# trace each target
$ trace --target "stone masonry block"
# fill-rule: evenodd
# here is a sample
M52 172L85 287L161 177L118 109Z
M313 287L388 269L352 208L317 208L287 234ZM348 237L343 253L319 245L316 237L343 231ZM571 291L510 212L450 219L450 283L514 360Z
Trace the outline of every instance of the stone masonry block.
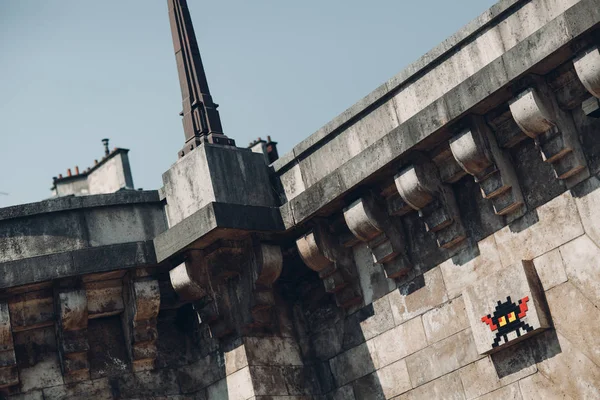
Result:
M389 299L395 323L398 325L415 317L447 301L446 289L440 268L435 268L423 273L424 283L423 287L417 287L415 291L412 284L394 291L387 295Z
M546 291L557 285L566 281L567 277L561 255L559 249L555 249L538 257L533 260L535 267L543 288Z
M443 280L447 290L449 298L454 298L460 295L464 288L485 277L494 272L498 271L502 268L502 264L494 236L490 235L477 243L477 247L469 247L462 252L440 264L440 268L443 276Z
M463 294L468 315L478 352L482 354L489 354L509 346L544 330L550 326L550 320L546 312L542 288L532 262L522 262L506 268L497 273L479 281L465 290Z
M368 341L367 344L371 357L373 363L376 369L379 369L418 351L427 346L427 342L423 328L421 318L417 317Z
M414 389L395 398L395 400L411 400L434 399L457 400L465 400L464 392L458 372L453 372Z
M494 400L498 399L509 400L522 400L522 396L519 388L518 383L515 383L510 385L503 387L495 391L485 395L478 398L478 400Z
M248 364L252 366L254 365L271 366L299 366L303 365L300 353L300 349L293 338L269 337L260 338L258 337L248 337L244 339L244 344L246 351Z
M380 369L376 372L381 389L386 399L390 399L411 389L411 384L405 360L401 360L397 362Z
M541 374L551 380L554 385L555 390L564 393L572 399L591 399L598 398L598 382L600 382L600 367L586 356L579 350L577 345L566 338L559 332L556 334L558 341L549 345L544 346L540 351L546 351L551 354L559 353L554 356L542 357L542 361L538 363L538 368ZM536 399L542 398L538 395Z
M443 375L456 370L481 358L477 351L471 330L467 329L458 333L419 351L407 357L406 361L412 385L415 387L431 381Z
M510 349L505 357L504 352L497 355L502 357L492 359L487 357L466 366L459 371L467 399L474 399L528 376L537 372L535 362L530 352L524 351L515 352ZM506 376L503 370L507 371Z
M564 336L581 352L598 365L600 365L600 336L596 333L600 331L600 320L598 317L598 308L579 290L569 281L558 286L546 293L549 308L552 315L554 325L557 331Z
M249 367L246 367L232 374L210 386L207 389L207 396L208 400L219 400L223 399L232 400L246 400L253 397L255 394L249 369Z
M361 333L365 340L368 340L394 327L395 326L390 304L389 299L387 296L383 297L383 298L373 301L372 305L373 315L367 318L360 318L359 324ZM357 315L361 313L360 311L352 315Z
M343 385L368 374L374 371L375 369L374 363L366 342L335 357L330 360L330 367L338 387Z
M214 353L199 360L195 363L180 368L177 372L177 376L181 389L183 393L191 393L208 386L213 383L225 377L225 368L222 360L218 354Z
M467 317L463 298L459 297L444 304L440 307L429 311L423 315L423 323L428 342L433 343L452 335L469 327L469 323Z
M286 377L283 368L278 367L256 366L254 367L250 366L249 369L253 390L255 395L272 395L285 396L289 394L286 383Z
M232 349L224 352L225 366L225 374L229 375L247 366L248 366L248 360L246 352L246 349L244 345L239 346Z
M573 398L567 395L558 388L557 388L555 384L540 373L537 373L519 381L519 386L523 399L524 400L536 400L541 398L547 400L574 400Z
M569 281L579 289L596 307L600 307L600 270L599 266L600 254L600 249L586 234L560 247L560 253L565 262L565 268Z
M355 400L353 389L351 385L346 385L334 391L331 395L332 400Z
M577 187L578 191L584 192L575 198L576 203L585 232L599 247L600 245L600 220L596 217L600 211L600 180L596 177L592 177Z
M494 234L500 255L502 265L506 267L522 260L530 260L551 250L583 234L583 227L573 197L567 192L557 197L504 228Z

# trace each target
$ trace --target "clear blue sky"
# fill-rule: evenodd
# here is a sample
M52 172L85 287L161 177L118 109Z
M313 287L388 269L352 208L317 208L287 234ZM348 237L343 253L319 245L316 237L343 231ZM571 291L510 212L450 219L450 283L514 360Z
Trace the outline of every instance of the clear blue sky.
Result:
M43 200L50 195L51 178L77 165L83 170L103 155L101 139L109 136L112 146L129 148L135 186L155 190L162 185L161 175L176 159L184 137L180 119L181 101L165 0L0 0L0 192L9 192L10 196L0 196L0 206ZM372 1L344 0L188 0L213 97L218 104L225 132L242 147L257 137L270 135L279 142L280 155L285 152L491 6L493 0L376 0Z

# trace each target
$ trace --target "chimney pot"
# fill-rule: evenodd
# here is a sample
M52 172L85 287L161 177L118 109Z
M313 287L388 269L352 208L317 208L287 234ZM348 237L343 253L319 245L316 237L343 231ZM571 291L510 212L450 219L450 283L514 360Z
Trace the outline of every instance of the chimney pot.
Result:
M58 176L59 179L62 179L63 177L62 173L61 175L60 173Z
M79 167L77 166L75 166L75 174L78 175L80 174Z
M96 158L94 161L94 164L98 164L98 160Z
M105 152L105 156L109 155L110 154L109 147L109 139L107 138L103 139L102 140L102 144L103 142Z
M267 136L267 141L270 142L272 141L270 135Z
M67 170L67 176L70 177L72 176L72 172L70 168Z

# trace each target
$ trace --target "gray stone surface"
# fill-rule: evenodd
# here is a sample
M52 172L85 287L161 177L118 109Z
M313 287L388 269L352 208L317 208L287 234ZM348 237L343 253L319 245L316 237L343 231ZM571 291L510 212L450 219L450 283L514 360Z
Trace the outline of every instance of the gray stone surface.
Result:
M518 382L510 385L506 386L485 395L477 398L483 400L493 400L497 399L514 400L522 400L522 396L519 387Z
M541 398L549 400L575 400L563 392L555 386L553 382L548 379L541 373L537 373L519 381L519 387L524 400L535 400Z
M387 295L390 302L395 323L398 325L439 305L447 301L447 297L444 282L440 268L435 268L424 273L422 286L417 282L399 290L396 290ZM408 294L402 294L408 292Z
M525 217L502 229L494 234L503 266L508 266L522 260L530 260L551 250L583 234L583 227L580 220L575 201L569 193L564 193L540 207L529 218ZM535 223L530 219L535 218Z
M448 298L454 298L460 295L465 288L481 279L502 269L502 264L494 235L491 235L486 238L478 242L476 247L469 248L440 264L444 283L448 293Z
M569 281L581 291L596 307L600 307L600 270L599 266L600 254L600 249L586 234L560 247L560 253L565 262L565 268Z
M405 360L401 360L380 369L376 373L381 390L385 399L389 399L401 394L411 389L411 384Z
M537 372L537 368L534 360L530 352L517 349L522 351L515 351L509 349L504 352L499 353L492 361L491 357L487 357L466 366L460 369L460 375L467 400L480 397Z
M434 343L469 327L469 323L467 318L464 301L461 296L444 304L440 307L427 312L423 316L423 323L428 343Z
M338 387L340 387L352 381L368 374L375 370L375 366L367 344L363 343L333 358L329 362L334 378Z
M433 380L439 377L475 361L481 357L477 351L470 328L458 333L419 351L407 357L406 361L412 385L416 387Z
M574 399L598 398L598 382L600 382L600 368L580 351L576 348L574 344L558 332L556 341L554 341L549 345L545 342L543 348L539 349L541 359L538 365L539 372L554 384L550 387L559 393L563 393Z
M166 211L170 227L174 226L212 202L218 202L242 205L261 206L269 207L276 205L270 187L268 173L264 160L264 156L246 149L226 147L205 143L185 157L179 159L168 171L163 174L164 190L167 202Z
M433 399L460 400L465 400L465 396L461 381L458 372L454 372L445 375L433 381L418 387L408 392L397 397L398 400L410 400Z
M156 250L157 261L161 262L172 256L176 255L188 248L203 248L220 238L237 237L240 231L283 231L282 219L277 208L271 207L247 206L234 204L216 203L209 203L181 222L153 239Z
M548 290L557 285L567 281L567 276L562 258L559 249L555 249L538 257L533 260L538 276L542 284L544 290Z
M545 304L541 285L532 262L522 262L506 268L470 286L463 292L467 313L479 354L488 354L502 349L541 332L550 326L550 320L545 309ZM496 307L501 303L507 302L508 297L517 308L514 315L508 314L501 314L495 319ZM523 327L506 332L506 340L502 335L498 336L503 326L508 326L518 318L532 328L529 332ZM525 315L519 318L523 307L527 307ZM485 316L490 316L489 323L483 320ZM528 299L521 307L521 300L526 298ZM493 347L493 343L497 343L499 346ZM493 324L496 329L491 329Z
M418 351L427 346L427 342L423 328L421 318L417 317L398 326L372 339L367 342L368 349L373 363L376 369L379 369Z
M596 332L600 327L600 320L597 318L589 318L597 312L597 307L579 290L570 282L566 282L548 291L546 295L552 318L555 327L558 332L564 336L580 351L597 364L600 364L600 335L590 334L590 332Z

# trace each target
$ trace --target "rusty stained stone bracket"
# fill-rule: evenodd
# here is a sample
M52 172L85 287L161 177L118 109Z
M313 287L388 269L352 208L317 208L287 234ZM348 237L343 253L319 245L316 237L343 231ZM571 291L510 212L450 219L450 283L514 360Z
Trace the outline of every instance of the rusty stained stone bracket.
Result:
M557 178L564 181L567 187L571 187L589 176L589 172L579 139L579 135L575 126L571 113L559 108L554 94L545 82L541 78L533 77L534 84L520 93L517 97L509 102L510 110L517 124L524 133L535 140L536 147L540 150L543 161L551 164Z
M474 177L475 182L479 184L482 197L491 201L496 215L504 215L516 213L524 208L524 200L515 171L507 153L498 146L496 139L483 118L478 116L472 116L469 121L468 127L450 140L450 149L454 157L463 170Z
M66 383L81 381L89 379L89 367L88 353L89 349L88 334L88 305L86 293L84 289L67 290L63 289L57 289L55 295L55 302L57 321L56 326L58 343L58 347L62 372Z
M436 166L430 161L412 165L404 169L394 177L396 187L403 201L409 205L412 209L417 210L428 232L432 232L435 236L439 247L444 248L451 248L466 239L466 235L452 189L447 185L441 182Z
M600 118L600 51L598 46L594 46L584 51L575 58L573 62L574 68L579 79L586 89L592 96L584 101L582 105L585 114L591 117Z
M157 355L156 341L158 337L157 324L157 318L160 307L160 294L158 281L149 277L141 278L129 277L124 280L124 286L123 291L125 302L125 308L122 316L122 320L128 352L132 363L133 371L141 371L153 369Z
M12 334L10 313L9 308L7 303L0 303L0 389L6 388L20 384Z
M307 233L296 240L296 244L300 255L305 264L311 269L317 272L324 284L325 291L334 294L337 305L343 308L348 308L358 304L362 301L362 295L359 284L355 262L350 250L340 245L329 231L325 221L315 221L315 226Z
M220 240L206 249L188 251L185 261L170 271L171 285L182 300L192 302L202 324L207 322L213 337L220 338L232 333L236 328L236 321L241 321L240 329L248 329L273 327L272 309L275 304L273 289L274 282L279 278L282 268L282 254L279 246L262 243L251 239L243 241ZM234 313L233 305L236 299L230 298L228 287L232 284L241 290L246 278L250 280L249 304L250 318L238 318ZM250 268L242 268L247 264Z
M388 278L395 279L404 276L413 268L407 253L407 249L402 224L398 217L391 217L387 213L384 201L373 193L369 193L353 203L344 209L344 218L348 227L354 236L361 241L366 242L372 253L374 262L382 264Z
M254 259L253 268L251 312L253 321L250 327L268 327L272 322L273 317L272 310L275 305L275 299L273 291L273 285L281 274L283 265L283 256L280 246L261 243L254 247Z

